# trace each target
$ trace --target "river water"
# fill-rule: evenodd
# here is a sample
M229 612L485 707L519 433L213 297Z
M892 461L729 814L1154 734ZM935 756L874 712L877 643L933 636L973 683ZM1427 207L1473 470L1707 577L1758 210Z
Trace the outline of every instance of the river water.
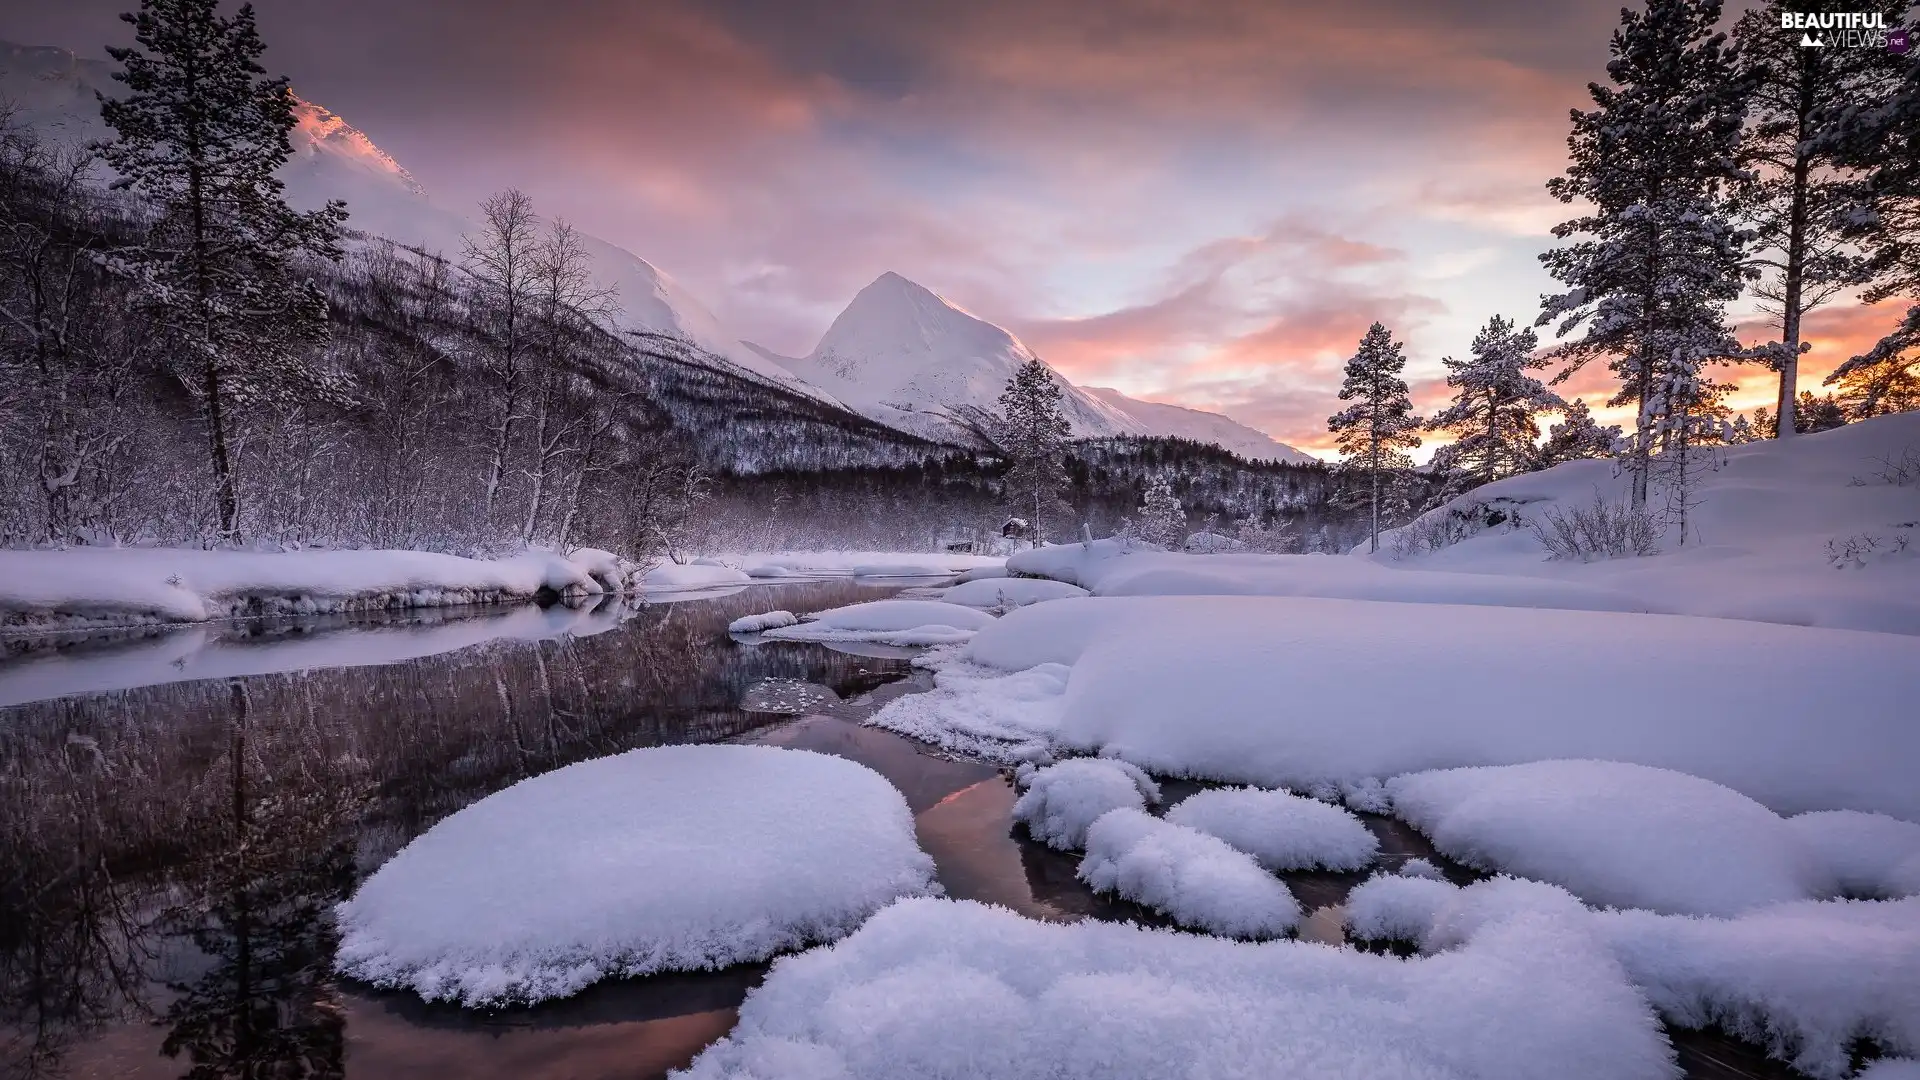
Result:
M355 617L237 621L200 627L0 640L0 1077L314 1077L633 1078L663 1075L727 1032L765 965L613 982L538 1008L478 1012L344 982L332 974L331 906L407 842L452 812L512 783L584 759L657 744L746 740L838 754L870 766L902 790L948 895L998 903L1036 918L1160 921L1150 911L1090 894L1074 877L1076 860L1033 842L1011 826L1012 785L997 768L951 758L860 722L890 698L931 686L902 650L868 649L865 656L802 643L738 644L724 630L733 617L778 608L809 612L893 592L844 580L751 587L642 606L483 609ZM1675 1034L1689 1077L1791 1076L1725 1037ZM1311 918L1304 936L1338 940L1337 905L1361 875L1286 875ZM1387 818L1368 818L1389 857L1434 856L1422 838ZM1195 785L1169 783L1169 803Z

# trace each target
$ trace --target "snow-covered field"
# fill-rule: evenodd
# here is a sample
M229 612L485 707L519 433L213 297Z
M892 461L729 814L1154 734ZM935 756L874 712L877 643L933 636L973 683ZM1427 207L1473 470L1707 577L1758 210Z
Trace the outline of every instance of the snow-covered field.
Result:
M1480 524L1451 546L1390 545L1380 557L1175 554L1106 540L1017 553L1006 564L1020 579L983 576L942 596L987 616L966 640L926 656L936 689L890 700L870 722L957 752L1021 767L1016 818L1049 845L1086 849L1080 877L1215 937L1086 923L1055 927L967 904L914 900L890 907L841 944L782 960L742 1009L739 1029L694 1062L689 1076L1088 1076L1249 1075L1673 1077L1675 1059L1656 1023L1725 1029L1822 1080L1856 1076L1855 1053L1888 1054L1856 1075L1896 1078L1920 1051L1920 560L1899 544L1920 520L1920 480L1874 469L1920 441L1920 417L1903 415L1781 444L1733 448L1695 490L1694 534L1654 555L1583 564L1549 562L1530 532ZM1617 490L1608 465L1582 462L1480 489L1522 516ZM1339 803L1401 818L1465 868L1502 875L1461 888L1425 860L1380 860L1377 837ZM1306 915L1274 872L1376 870L1342 905ZM1204 790L1154 818L1157 785L1141 772L1257 787ZM1292 941L1245 943L1311 924L1320 940L1409 943L1412 958Z
M932 862L917 846L907 802L882 776L848 760L804 751L739 745L653 747L583 762L523 781L467 807L431 828L379 869L338 912L342 935L336 963L343 973L378 985L413 989L423 997L479 1005L567 996L604 977L723 967L851 933L873 911L900 897L935 892Z
M1629 481L1605 461L1574 462L1486 485L1383 537L1378 563L1401 568L1521 576L1624 593L1660 610L1763 621L1920 634L1920 414L1909 411L1783 442L1769 440L1724 449L1717 468L1700 475L1685 545L1669 526L1656 556L1577 562L1547 562L1531 529L1503 523L1432 551L1426 544L1395 544L1454 512L1484 521L1486 507L1529 521L1543 520L1547 512L1625 498ZM1411 553L1396 561L1395 548L1412 547Z

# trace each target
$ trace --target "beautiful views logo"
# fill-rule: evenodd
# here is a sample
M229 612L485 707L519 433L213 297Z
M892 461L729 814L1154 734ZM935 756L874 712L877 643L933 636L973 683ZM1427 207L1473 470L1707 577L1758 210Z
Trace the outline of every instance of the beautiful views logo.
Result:
M1782 29L1801 31L1800 46L1808 47L1884 48L1896 53L1906 53L1911 46L1909 31L1902 27L1888 27L1885 14L1876 12L1783 12L1781 18Z

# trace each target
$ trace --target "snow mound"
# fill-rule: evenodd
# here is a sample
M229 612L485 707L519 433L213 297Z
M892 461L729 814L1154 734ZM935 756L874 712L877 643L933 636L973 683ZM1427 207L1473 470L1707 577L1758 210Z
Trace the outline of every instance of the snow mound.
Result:
M1056 546L1018 552L1006 561L1010 570L1077 584L1100 596L1292 596L1434 604L1484 605L1624 612L1664 611L1664 607L1625 593L1592 584L1504 575L1400 570L1361 559L1335 555L1193 554L1167 552L1115 539Z
M1785 821L1760 804L1721 785L1669 770L1611 761L1557 760L1516 765L1464 768L1399 776L1387 782L1397 814L1428 836L1440 851L1466 865L1555 883L1596 905L1650 909L1666 913L1730 915L1758 907L1831 894L1833 883Z
M936 672L934 691L905 695L889 702L867 723L949 750L1004 764L1049 759L1053 733L1057 730L1070 670L1063 664L1044 663L1020 672L1004 674L970 665L947 665Z
M1243 788L1200 791L1168 810L1165 820L1209 834L1254 857L1262 867L1272 871L1317 868L1341 871L1360 870L1373 861L1378 851L1378 840L1355 816L1337 807L1284 791Z
M1047 601L1087 596L1087 590L1070 584L1044 579L1010 578L1001 577L961 583L945 589L939 598L944 602L982 609L1009 609Z
M743 572L749 577L755 579L777 579L796 575L795 571L787 566L774 563L757 563L744 568Z
M1827 811L1801 814L1787 820L1787 824L1814 856L1822 862L1836 881L1841 892L1855 896L1893 898L1920 894L1920 825L1880 814L1851 811Z
M643 591L656 592L689 591L750 583L752 579L740 570L711 560L702 560L685 564L668 562L653 567L642 576L638 587Z
M1153 773L1297 790L1439 768L1571 758L1615 760L1673 769L1729 786L1781 813L1852 808L1920 821L1920 786L1913 783L1913 762L1920 761L1920 727L1907 720L1920 693L1920 641L1907 636L1686 617L1298 598L1206 597L1095 598L1022 607L980 632L965 651L971 662L1011 670L1044 661L1072 665L1054 740L1065 748L1125 758ZM1620 692L1569 692L1579 688L1624 688L1657 707L1629 708ZM1499 702L1535 702L1539 707L1502 707Z
M1604 912L1594 916L1601 938L1611 944L1630 977L1667 1018L1683 1027L1723 1026L1735 1034L1766 1045L1772 1055L1821 1080L1836 1080L1849 1074L1849 1051L1858 1038L1870 1039L1888 1054L1920 1055L1920 897L1896 901L1828 901L1785 904L1726 919L1662 916L1642 911Z
M962 584L977 581L992 579L1000 579L1010 577L1009 573L1003 562L991 565L977 566L964 571L957 576L956 581Z
M1027 788L1011 808L1013 819L1025 823L1034 837L1061 851L1079 850L1086 846L1088 827L1108 811L1124 807L1138 809L1160 800L1159 786L1138 768L1112 759L1086 758L1070 760L1034 771L1023 779Z
M796 625L800 620L789 611L778 610L760 614L744 616L729 622L729 633L740 634L757 633L772 629Z
M879 600L826 610L799 624L767 630L765 636L782 640L826 642L872 642L902 646L924 646L964 642L980 629L993 623L994 617L976 610L932 600Z
M1667 1020L1681 1028L1719 1026L1766 1047L1769 1053L1818 1080L1836 1080L1849 1074L1849 1052L1859 1039L1869 1039L1887 1053L1908 1057L1920 1052L1920 897L1894 901L1800 901L1758 909L1732 918L1666 915L1644 910L1588 912L1585 919L1593 935L1614 954L1626 976ZM1471 942L1493 925L1560 908L1572 898L1552 885L1501 877L1461 888L1438 882L1379 876L1354 889L1346 909L1356 937L1419 942L1429 954Z
M1415 857L1406 860L1399 867L1397 872L1404 876L1420 877L1435 880L1445 880L1444 874L1437 865L1425 858Z
M893 899L937 891L932 861L918 849L909 807L896 789L877 773L840 757L761 746L707 745L650 748L579 763L520 782L442 820L380 868L337 910L342 936L335 964L343 974L380 986L413 989L424 998L480 1006L567 996L602 978L728 966L842 936Z
M1656 1021L1610 957L1576 922L1557 916L1518 917L1486 928L1456 951L1410 961L1297 942L1244 943L1100 922L1044 923L972 902L914 900L895 904L841 943L782 960L742 1006L736 1029L694 1060L687 1080L794 1078L873 1080L912 1076L1021 1080L1163 1080L1174 1077L1531 1078L1547 1066L1558 1080L1669 1080L1677 1073Z
M1347 931L1353 937L1362 941L1417 943L1424 937L1442 908L1454 899L1459 889L1446 881L1424 875L1377 873L1351 890L1343 905Z
M1912 1058L1885 1058L1867 1064L1856 1076L1856 1080L1920 1080L1920 1061Z
M1253 939L1280 937L1298 924L1302 911L1286 885L1260 868L1251 857L1202 832L1153 817L1138 809L1122 808L1105 813L1086 832L1086 854L1077 875L1097 892L1112 892L1168 915L1181 925L1219 935Z

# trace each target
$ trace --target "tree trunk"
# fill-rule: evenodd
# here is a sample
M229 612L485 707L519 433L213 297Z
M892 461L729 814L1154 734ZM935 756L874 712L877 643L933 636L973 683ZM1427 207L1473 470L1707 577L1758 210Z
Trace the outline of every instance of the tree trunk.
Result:
M1786 257L1783 272L1782 343L1788 353L1781 361L1776 430L1775 438L1788 439L1796 435L1797 372L1803 309L1807 205L1809 197L1811 159L1806 149L1809 143L1809 120L1814 109L1813 95L1814 79L1808 66L1815 62L1813 50L1801 59L1798 144L1795 158Z

